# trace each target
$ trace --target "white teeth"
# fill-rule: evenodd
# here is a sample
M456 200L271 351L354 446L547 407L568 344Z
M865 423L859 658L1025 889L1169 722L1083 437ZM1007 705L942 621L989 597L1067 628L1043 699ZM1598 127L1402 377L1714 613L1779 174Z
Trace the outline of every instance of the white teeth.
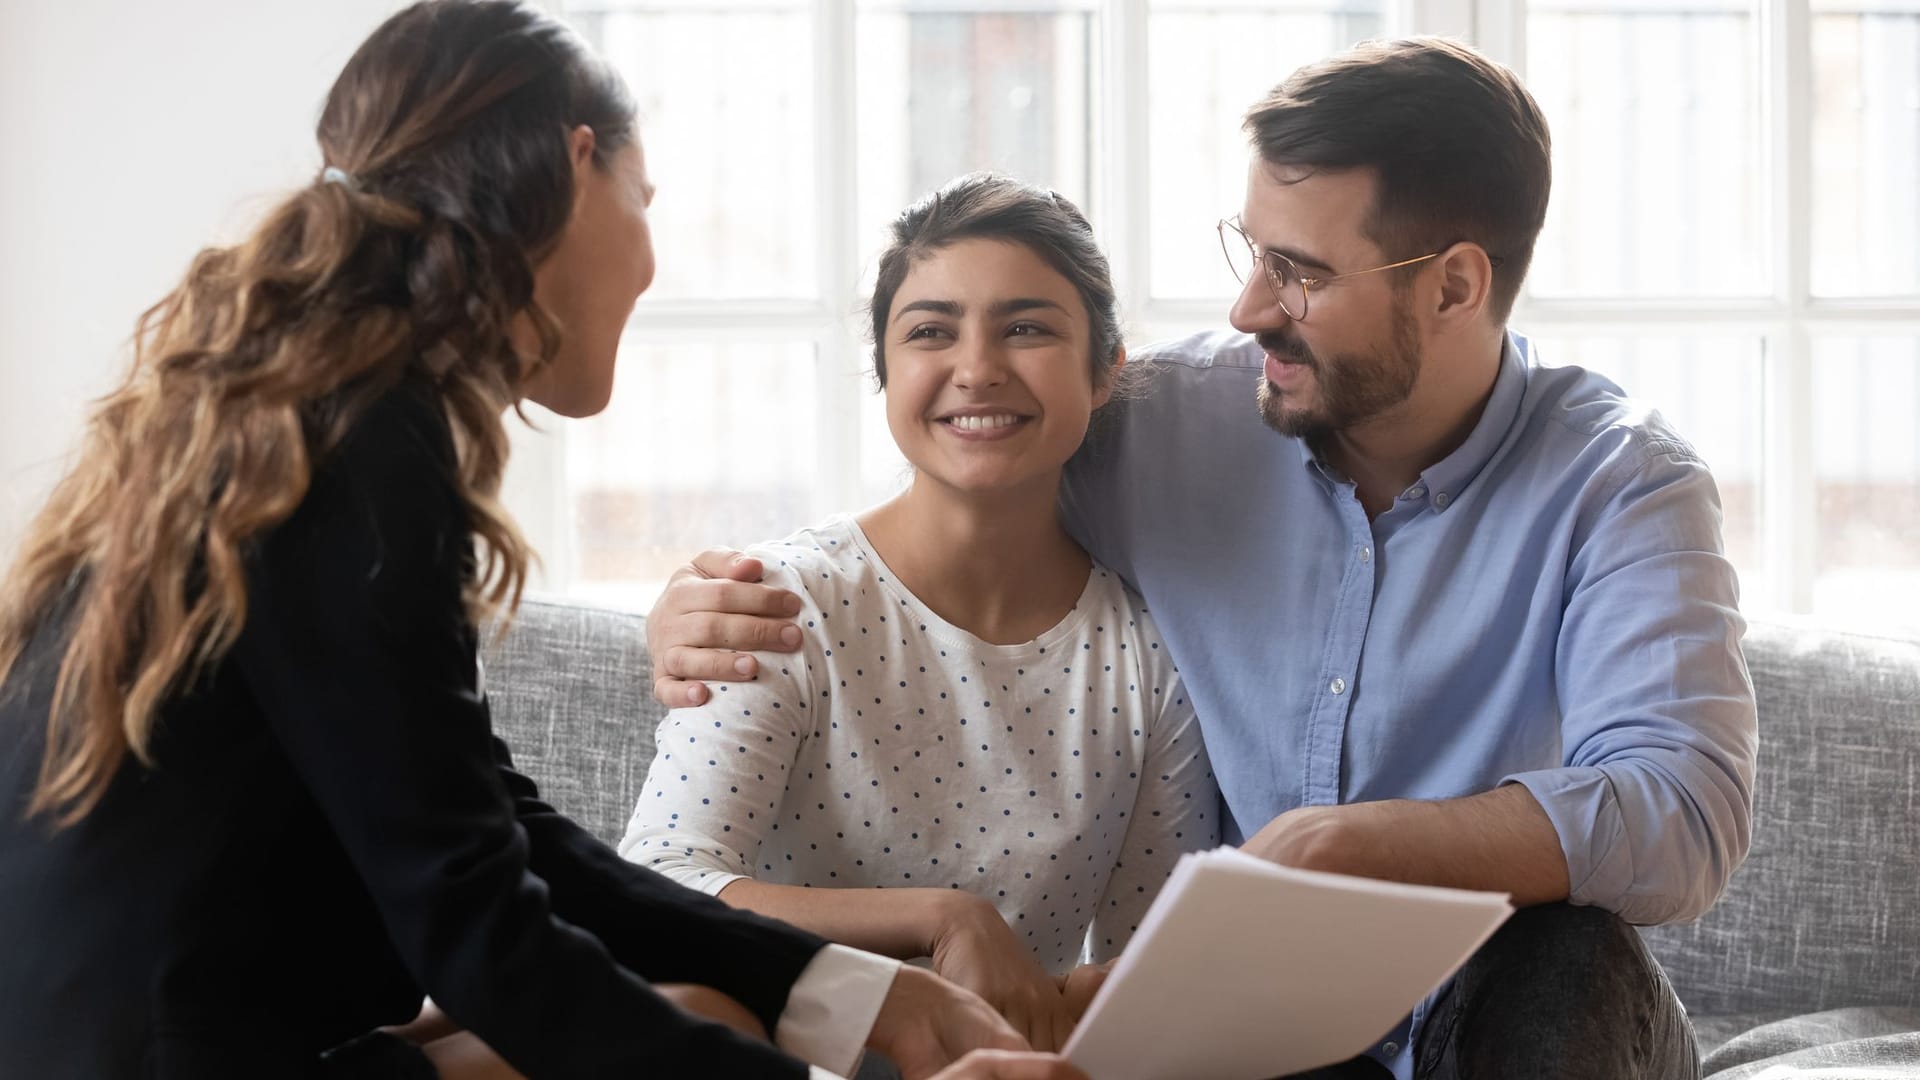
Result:
M948 421L955 429L972 431L996 429L1009 426L1016 422L1018 418L1012 414L993 414L991 415L974 415L953 417Z

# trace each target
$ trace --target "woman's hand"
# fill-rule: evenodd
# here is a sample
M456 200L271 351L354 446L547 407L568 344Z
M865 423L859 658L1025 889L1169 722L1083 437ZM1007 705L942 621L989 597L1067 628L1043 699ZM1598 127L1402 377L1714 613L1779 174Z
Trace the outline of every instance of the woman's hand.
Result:
M931 1080L1088 1080L1086 1074L1062 1058L1050 1054L993 1050L974 1051L936 1076Z
M945 978L981 996L1038 1050L1053 1051L1064 1045L1076 1018L1062 992L1062 983L1043 970L991 903L973 894L955 893L930 950L935 970Z
M1069 1014L1076 1024L1084 1015L1092 1000L1109 975L1116 961L1109 961L1104 963L1078 966L1057 980Z
M925 970L903 965L898 969L869 1036L868 1045L884 1054L897 1066L905 1080L924 1080L976 1048L1027 1051L1027 1043L984 999ZM944 1080L950 1080L945 1072L938 1074ZM966 1076L994 1074L962 1073Z

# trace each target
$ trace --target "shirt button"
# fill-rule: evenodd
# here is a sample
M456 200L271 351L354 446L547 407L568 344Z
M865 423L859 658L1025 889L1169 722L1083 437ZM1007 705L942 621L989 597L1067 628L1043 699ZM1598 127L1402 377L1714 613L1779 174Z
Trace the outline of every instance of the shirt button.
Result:
M1444 509L1449 505L1451 498L1448 493L1442 492L1435 495L1434 502L1437 508Z
M1426 493L1426 488L1422 485L1417 484L1406 491L1408 497L1417 499L1425 497Z
M1360 559L1363 563L1371 561L1371 551L1370 547L1362 547L1360 554Z
M1391 1041L1384 1043L1381 1047L1382 1053L1387 1056L1392 1056L1398 1053L1399 1047L1397 1043Z
M1328 686L1332 694L1339 695L1343 693L1346 688L1346 683L1344 679L1339 677L1335 677Z

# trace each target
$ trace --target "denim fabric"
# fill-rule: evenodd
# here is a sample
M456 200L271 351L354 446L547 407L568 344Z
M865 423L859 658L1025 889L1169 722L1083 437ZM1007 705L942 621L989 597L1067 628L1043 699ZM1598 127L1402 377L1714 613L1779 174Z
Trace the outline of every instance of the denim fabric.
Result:
M1635 930L1617 916L1596 908L1556 904L1520 910L1459 972L1449 993L1436 1004L1416 1051L1418 1080L1696 1080L1702 1075L1691 1025L1667 978Z

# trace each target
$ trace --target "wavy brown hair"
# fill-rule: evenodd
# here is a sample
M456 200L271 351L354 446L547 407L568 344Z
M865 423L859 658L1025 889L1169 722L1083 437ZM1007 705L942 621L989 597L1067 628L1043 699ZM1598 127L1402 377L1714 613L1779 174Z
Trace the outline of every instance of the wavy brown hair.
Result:
M511 0L427 0L388 19L353 55L330 92L317 128L325 173L276 207L243 243L201 251L179 286L138 320L130 373L92 413L78 459L32 524L0 595L0 682L6 682L37 633L65 634L38 784L27 810L68 826L96 806L129 752L146 765L153 726L166 701L222 659L247 620L246 558L251 545L300 506L315 468L370 404L407 377L435 386L457 446L457 484L480 550L466 593L475 618L517 603L531 551L496 499L508 447L501 414L518 402L525 379L556 352L560 327L534 303L534 265L559 241L575 196L567 134L581 124L594 130L598 166L633 139L634 105L623 83L567 28L542 12ZM525 315L537 331L538 353L524 356L510 341L509 325Z

